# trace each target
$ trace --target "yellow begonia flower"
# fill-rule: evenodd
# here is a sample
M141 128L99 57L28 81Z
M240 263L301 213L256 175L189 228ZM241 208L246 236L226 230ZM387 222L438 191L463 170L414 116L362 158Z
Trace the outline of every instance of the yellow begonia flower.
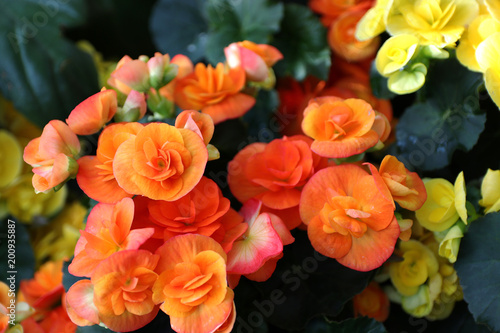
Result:
M393 0L377 0L376 4L371 8L369 9L358 23L356 28L355 37L360 41L365 41L373 38L385 31L386 27L386 16L388 9L392 6Z
M500 22L500 1L496 0L484 0L484 2L487 8L489 13L498 21Z
M439 265L436 257L431 250L421 243L415 240L410 240L401 243L400 248L402 252L403 261L399 262L391 263L389 269L390 278L397 291L404 296L410 296L414 295L419 291L419 287L425 283L429 277L433 277L438 271Z
M462 170L462 172L460 172L455 181L454 187L455 201L455 207L459 216L463 222L467 225L467 221L468 215L467 217L466 198L466 191L464 175Z
M388 77L395 72L403 68L408 63L415 53L419 45L419 41L417 37L410 35L399 35L387 39L378 52L375 61L375 65L379 73L383 76Z
M415 317L419 318L423 317L427 315L431 312L433 305L433 300L431 299L429 287L428 285L422 285L418 288L418 292L411 296L403 296L401 305L404 310L409 314Z
M500 106L500 32L496 32L484 40L476 49L476 58L484 74L484 78L487 90L490 96L499 108Z
M456 52L457 58L463 65L473 71L481 72L482 70L480 65L476 57L476 50L481 43L488 37L497 32L500 32L500 22L496 21L491 15L487 14L485 15L481 15L475 18L464 33L461 38Z
M393 92L401 95L406 94L412 93L420 89L424 85L427 72L426 66L421 63L415 63L411 67L401 71L397 71L389 77L388 84L388 88Z
M42 262L48 259L51 261L57 261L70 258L73 254L77 242L80 236L79 230L83 228L83 223L84 219L87 214L87 210L84 206L77 202L73 202L65 207L47 226L38 230L34 239L34 252L38 262Z
M38 216L49 217L53 215L63 207L67 196L67 187L63 186L60 190L36 194L32 184L32 174L27 174L20 177L18 181L6 191L5 195L7 202L7 208L14 217L20 221L26 223L30 223L34 217Z
M459 216L455 206L455 195L454 186L447 180L440 178L425 181L425 187L428 195L426 201L422 207L415 212L417 220L422 226L431 231L442 231L451 227L459 218Z
M6 187L18 177L22 169L23 161L22 154L22 149L20 145L16 139L12 134L5 130L0 130L0 188Z
M435 45L442 48L448 46L454 46L455 42L459 39L464 30L464 27L472 21L477 15L479 11L479 6L475 0L395 0L389 12L386 20L387 30L391 35L408 34L412 34L418 36L422 45Z
M483 179L481 187L481 192L482 198L479 202L480 206L485 207L485 214L496 212L500 210L500 170L494 170L488 169L486 174Z
M448 259L451 264L456 262L460 244L462 237L463 239L465 226L462 222L458 222L453 226L449 229L445 236L441 241L439 245L439 255L444 258Z

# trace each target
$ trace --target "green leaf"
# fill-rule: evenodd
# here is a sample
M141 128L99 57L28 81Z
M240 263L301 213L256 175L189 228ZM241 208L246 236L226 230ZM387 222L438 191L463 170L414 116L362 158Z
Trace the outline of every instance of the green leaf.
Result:
M204 15L202 11L204 2L200 0L159 0L153 9L150 21L150 27L154 42L159 50L164 53L169 53L172 57L177 54L183 54L189 57L194 62L201 60L204 56L205 52L206 35L208 28Z
M1 265L2 269L0 272L0 280L6 283L10 286L11 282L14 282L16 286L16 290L19 290L19 284L21 280L34 278L35 259L28 232L23 224L9 219L5 219L0 222L0 258L2 261ZM6 280L12 276L16 277L12 280Z
M429 102L424 103L417 103L406 109L396 128L397 147L398 151L397 158L404 163L407 168L417 170L432 170L442 168L449 164L455 150L460 149L468 152L477 141L484 128L486 118L485 114L475 114L471 112L455 112L450 109L446 110L438 109L436 105Z
M278 76L290 75L301 82L308 75L312 75L325 80L328 76L330 66L331 62L330 57L330 49L327 43L326 30L315 15L310 11L308 7L295 4L285 4L284 17L281 23L280 32L276 35L273 44L284 54L284 59L278 62L274 68Z
M2 15L0 22L0 50L2 57L0 64L0 91L7 99L12 100L16 108L36 124L42 127L49 121L55 118L64 120L72 109L83 100L98 91L97 74L91 57L61 36L60 26L70 27L80 24L85 20L85 4L83 0L74 0L62 2L50 1L45 2L25 0L14 1L0 0L0 11Z
M341 265L335 260L324 256L314 251L307 236L306 232L297 230L293 234L296 242L284 247L284 257L279 260L275 271L268 281L257 283L250 282L243 279L235 290L236 306L239 312L238 321L242 327L246 324L251 326L261 318L271 324L287 330L293 330L302 329L311 318L321 315L335 316L340 312L345 303L355 295L363 290L373 276L373 272L360 272L352 270ZM253 300L240 300L238 295L241 290L254 287Z
M471 223L467 233L461 243L459 256L455 265L456 270L463 288L464 298L469 305L469 309L476 321L487 325L496 332L500 331L500 282L499 275L500 277L500 213L491 213Z
M269 142L279 136L279 127L276 121L271 121L271 117L278 106L279 102L277 91L273 90L269 91L261 90L258 94L255 106L243 116L243 119L248 126L248 135L256 138L257 141L262 142Z
M233 42L248 40L253 42L266 44L270 42L272 34L279 30L279 24L283 16L283 4L279 3L273 3L267 0L209 0L206 4L206 10L209 22L210 30L207 43L207 57L210 62L214 64L224 61L224 48Z
M313 321L309 324L304 332L327 333L383 333L387 332L383 324L373 319L365 317L361 317L359 318L353 318L345 320L340 322L336 322L328 323L322 320L317 320Z

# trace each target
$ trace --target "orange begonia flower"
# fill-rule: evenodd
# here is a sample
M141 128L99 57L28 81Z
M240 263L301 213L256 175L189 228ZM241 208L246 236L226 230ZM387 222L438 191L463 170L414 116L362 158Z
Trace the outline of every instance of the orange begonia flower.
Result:
M327 27L333 22L341 15L346 12L350 11L367 10L373 6L375 0L309 0L309 7L314 11L323 15L321 19L322 24Z
M99 138L96 156L83 156L78 160L79 170L76 178L79 186L89 197L97 201L107 203L114 203L126 197L132 197L133 193L128 193L119 186L115 178L113 171L113 163L116 152L119 146L128 139L135 136L144 126L141 124L133 122L134 123L120 123L109 125L104 129Z
M75 256L68 268L69 272L76 276L92 276L94 271L100 262L108 257L115 252L123 250L133 250L137 249L149 238L153 235L154 231L152 228L137 229L131 230L131 227L134 215L134 204L132 198L125 198L113 205L101 203L96 205L89 214L85 230L80 230L81 236L75 248Z
M110 76L107 82L109 86L126 95L128 95L132 89L127 85L119 80L114 78L113 76ZM117 64L115 70L112 72L115 72L125 65L127 63L132 61L131 57L127 55L124 55Z
M372 281L361 293L354 296L353 301L354 313L355 317L362 316L366 316L374 319L378 321L382 322L386 320L389 314L390 303L388 297L377 283Z
M155 318L159 309L154 303L152 288L158 277L155 270L160 257L144 250L128 250L126 251L118 252L109 257L97 267L91 279L94 289L94 303L99 312L99 319L111 330L127 332L136 330L145 325Z
M349 61L360 61L372 57L378 49L380 44L380 38L378 37L364 41L357 40L355 36L356 26L359 21L365 14L367 10L360 10L356 11L347 11L337 18L330 27L328 34L328 42L332 50L339 56Z
M104 90L89 97L74 108L66 120L66 122L73 132L78 135L90 135L97 132L108 122L113 118L117 110L117 95L115 90Z
M304 136L294 136L274 140L269 143L253 143L241 150L228 165L228 182L232 193L239 201L243 203L252 198L261 200L264 206L277 210L281 210L293 208L298 209L302 187L315 172L322 167L326 166L326 161L310 151L311 140Z
M382 265L393 252L395 244L400 232L399 226L395 217L393 203L382 195L376 185L373 177L361 168L352 164L327 167L317 172L304 187L301 198L300 207L300 213L304 223L308 225L307 231L311 243L316 250L324 255L335 259L344 266L361 271L369 271Z
M227 285L226 276L226 255L221 246L210 237L194 234L187 234L177 236L166 241L156 252L161 258L156 269L159 275L158 279L153 288L153 300L170 317L171 327L177 332L213 332L222 326L232 314L234 293Z
M182 109L189 109L198 110L211 116L216 124L228 119L238 118L247 112L255 103L255 98L240 92L245 84L245 73L243 69L238 67L233 69L225 70L224 66L221 62L214 68L210 65L206 66L199 62L195 67L194 72L177 81L174 94L174 101Z
M193 189L203 175L208 158L207 148L199 135L192 131L184 128L180 129L165 123L152 123L147 125L134 136L123 142L117 150L113 162L113 173L118 183L126 192L146 196L152 199L171 201L179 199Z
M30 141L24 151L24 161L33 167L33 186L37 192L45 192L64 182L70 177L76 175L78 169L78 165L75 160L80 151L80 143L77 137L65 123L59 120L51 120L44 128L41 136Z
M417 173L409 171L395 156L387 155L382 161L378 171L372 164L368 164L377 186L385 198L396 201L401 207L412 211L416 211L423 205L427 198L427 194L424 183L420 178Z
M61 298L64 292L64 288L62 284L62 279L63 275L62 270L62 261L54 262L49 261L40 267L40 269L34 274L34 278L29 280L22 280L20 284L20 288L24 296L27 303L34 308L38 310L50 310L61 302Z
M198 112L200 111L189 110L185 110L179 114L176 118L175 123L175 127L180 128L186 128L194 131L198 133L203 139L206 145L208 145L213 136L214 130L214 124L213 120L209 115Z
M283 55L275 47L265 44L257 44L246 40L244 41L230 44L228 47L224 48L226 59L230 68L242 67L245 71L247 79L251 81L259 82L267 79L269 74L269 68L273 66L277 61L283 58Z
M321 156L332 158L343 158L359 154L374 146L379 140L379 135L372 129L375 119L376 114L371 105L360 99L349 99L343 100L337 97L328 96L312 99L307 107L304 111L304 118L302 124L302 129L306 135L311 136L314 140L311 146L311 150Z
M215 182L206 177L202 177L199 183L187 194L181 198L174 201L150 200L148 204L149 217L152 222L164 228L164 239L166 240L180 234L195 233L207 236L211 236L221 225L220 218L230 209L230 202L227 198L223 197L222 192Z

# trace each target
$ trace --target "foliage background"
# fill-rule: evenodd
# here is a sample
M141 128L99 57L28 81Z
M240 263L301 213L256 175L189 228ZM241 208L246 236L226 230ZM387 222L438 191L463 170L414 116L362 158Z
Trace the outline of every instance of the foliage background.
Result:
M125 54L135 58L142 54L151 55L156 51L172 54L184 53L194 61L218 62L223 60L223 48L232 42L246 39L274 45L285 55L275 68L277 77L291 76L300 81L310 74L324 80L335 69L326 40L326 31L304 1L230 0L85 0L55 0L40 2L29 0L0 0L0 92L31 120L41 127L54 118L63 120L79 102L99 90L97 71L90 55L77 48L76 41L87 40L101 53L104 59L117 61ZM476 246L498 246L500 237L498 213L487 217L485 225L472 236L465 236L461 252L469 254L457 262L458 275L474 292L465 293L470 306L464 301L458 303L452 315L446 320L433 322L408 316L398 305L392 304L390 317L383 326L367 318L353 320L350 299L367 285L375 272L355 272L315 254L303 231L294 231L295 243L285 248L284 255L271 279L263 283L242 280L234 293L238 315L235 332L285 332L297 330L307 332L486 332L487 327L476 324L471 311L499 331L498 306L498 265L491 268L492 277L476 276L480 270L473 267L481 252ZM477 202L479 178L490 168L499 169L498 149L500 113L485 91L481 75L469 71L454 60L431 63L425 87L416 94L395 97L385 89L385 80L372 72L372 87L377 97L391 98L395 117L400 118L396 131L396 142L385 152L395 155L422 177L440 177L452 179L463 169L470 188L468 192L469 200ZM212 143L221 151L221 159L208 163L206 175L218 183L226 197L232 198L225 179L226 165L241 147L256 141L270 141L280 135L270 120L280 101L275 90L260 93L256 106L242 119L227 121L217 126ZM139 332L168 332L168 317L160 316ZM484 297L491 299L492 309L476 309L475 305ZM89 137L86 154L95 149L96 138ZM476 288L477 284L489 285L497 283L494 291ZM80 328L79 332L99 332L103 328ZM25 276L32 274L33 270L27 262ZM65 276L65 286L72 284L71 276ZM372 155L371 160L380 160L382 156ZM74 192L78 191L76 184L70 184ZM489 232L491 237L484 239L483 235ZM441 133L438 141L433 133ZM239 203L232 201L236 209Z

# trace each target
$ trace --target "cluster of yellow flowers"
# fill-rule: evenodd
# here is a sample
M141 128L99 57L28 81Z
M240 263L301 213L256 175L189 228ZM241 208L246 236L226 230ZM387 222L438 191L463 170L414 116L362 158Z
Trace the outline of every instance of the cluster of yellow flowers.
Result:
M497 0L421 0L417 1L403 0L378 0L375 6L369 10L357 26L356 37L360 40L366 40L386 31L392 36L379 49L375 62L375 66L381 75L388 78L388 88L398 94L405 94L414 92L421 88L425 81L430 58L442 59L450 57L447 49L456 49L458 60L471 70L484 73L487 88L495 103L500 106L500 97L498 86L500 82L500 47L500 6Z
M417 223L413 223L411 239L401 242L395 253L401 257L402 261L388 263L380 280L390 279L392 285L385 289L391 301L399 303L405 311L415 317L425 317L431 320L443 319L449 316L453 309L455 302L463 299L463 295L456 272L453 266L457 259L461 240L466 232L468 225L482 215L477 213L472 203L466 201L466 192L464 176L462 171L456 179L454 184L443 178L424 179L425 186L428 196L423 206L414 213ZM488 169L481 186L481 200L477 203L484 208L484 214L500 211L500 170L495 171Z
M29 231L38 265L47 260L60 260L64 258L70 258L73 254L74 247L80 235L79 231L82 227L87 210L84 206L77 202L66 205L68 194L66 185L57 191L50 191L46 193L36 193L33 187L31 167L23 162L23 154L24 148L31 139L41 135L41 130L30 122L23 116L15 110L12 104L0 98L0 218L4 220L7 216L11 216L17 221L30 226Z

